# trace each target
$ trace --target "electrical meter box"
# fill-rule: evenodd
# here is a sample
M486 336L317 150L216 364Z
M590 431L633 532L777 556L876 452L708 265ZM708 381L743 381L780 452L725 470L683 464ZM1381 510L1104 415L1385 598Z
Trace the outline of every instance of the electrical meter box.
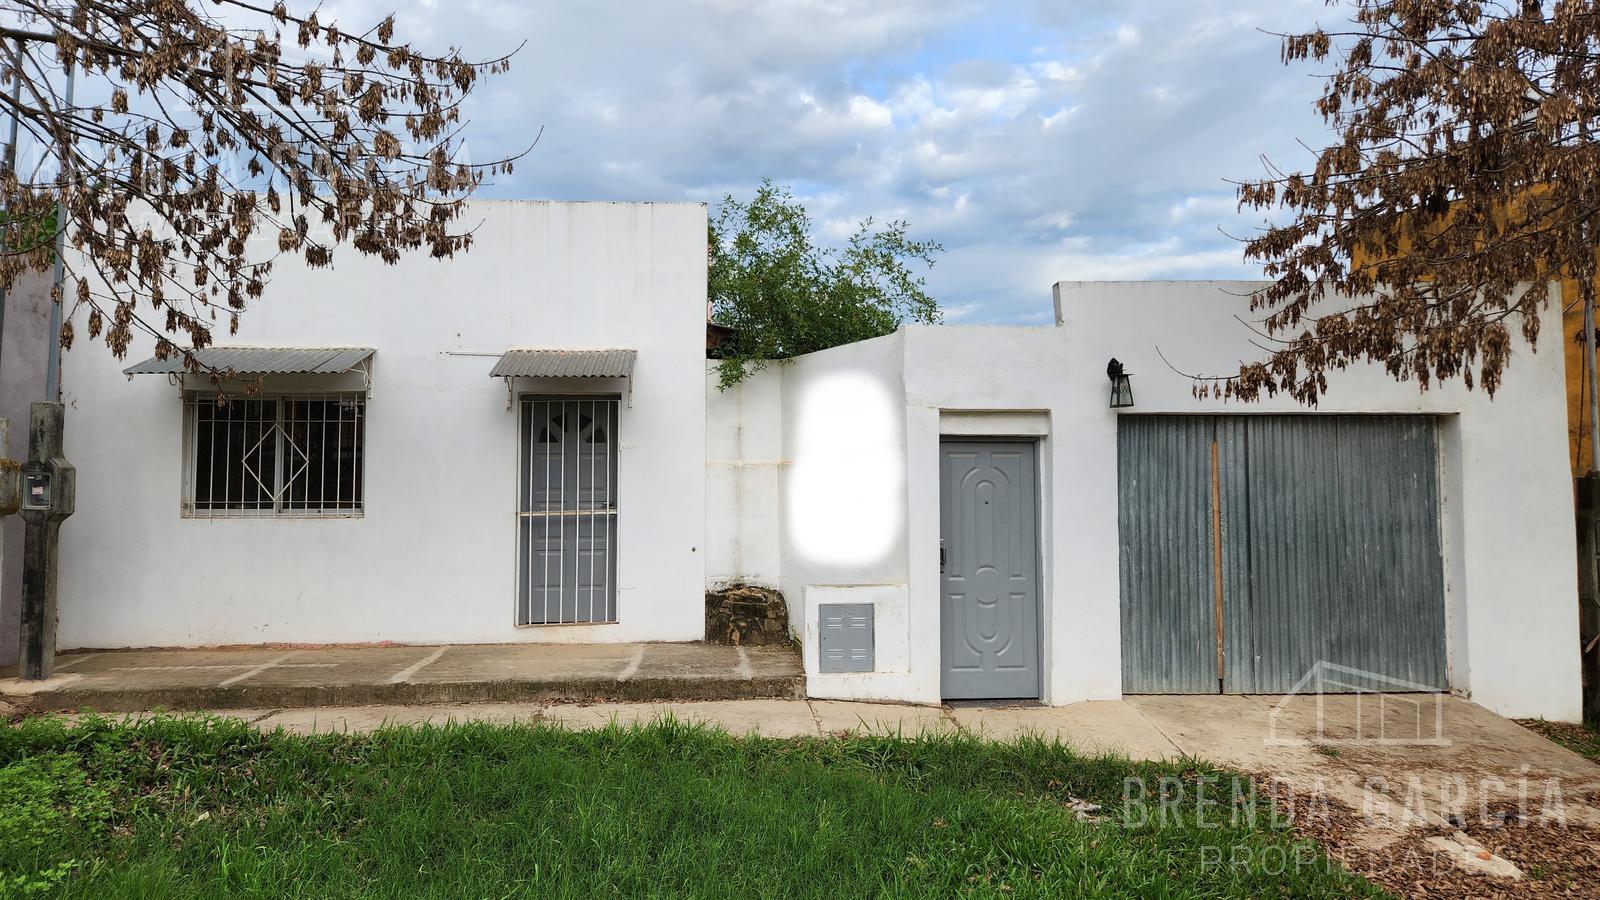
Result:
M52 488L51 472L41 464L31 464L23 470L23 486L21 508L26 509L49 509L51 504Z
M840 672L874 672L874 607L872 603L825 603L818 605L819 627L818 670L823 673Z

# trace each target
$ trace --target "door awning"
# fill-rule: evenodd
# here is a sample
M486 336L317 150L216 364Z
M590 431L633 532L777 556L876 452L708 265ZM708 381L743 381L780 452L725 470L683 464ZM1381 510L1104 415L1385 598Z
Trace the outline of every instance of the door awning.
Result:
M513 348L501 355L490 373L491 377L535 377L628 378L632 376L637 354L637 350L620 348L602 349Z
M632 376L638 351L629 348L583 349L559 348L511 348L500 355L490 373L491 377L504 378L508 393L507 410L511 409L515 394L513 378L624 378L626 402L631 407L632 391Z
M249 376L295 374L345 374L368 360L374 353L374 348L284 347L233 347L211 346L194 351L193 355L202 366L221 371L231 370L237 374ZM153 357L122 370L128 375L155 374L189 374L180 353L163 360Z

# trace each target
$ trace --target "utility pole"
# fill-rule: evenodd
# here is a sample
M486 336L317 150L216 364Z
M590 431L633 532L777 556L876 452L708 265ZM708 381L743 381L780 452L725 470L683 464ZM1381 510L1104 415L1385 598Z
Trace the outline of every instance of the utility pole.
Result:
M1575 489L1580 621L1580 658L1582 705L1585 719L1600 717L1600 607L1600 466L1600 398L1597 348L1595 312L1596 272L1573 273L1579 280L1579 290L1583 300L1583 348L1588 400L1589 458L1583 475L1576 479ZM1592 136L1588 117L1579 116L1578 128L1583 144L1590 145ZM1587 251L1593 254L1596 234L1593 219L1585 227Z
M1600 714L1600 655L1596 652L1600 639L1600 471L1597 467L1600 455L1600 396L1596 392L1600 377L1597 371L1595 304L1595 273L1581 271L1573 274L1579 279L1579 290L1583 300L1583 349L1588 400L1589 458L1583 474L1575 482L1576 524L1580 626L1581 699L1584 717L1588 719ZM1579 133L1584 144L1590 144L1591 134L1587 117L1579 116ZM1595 231L1591 222L1585 230L1591 254Z
M1596 467L1600 454L1600 398L1596 392L1600 374L1596 370L1597 362L1594 275L1579 273L1581 294L1584 302L1582 351L1585 355L1584 366L1588 398L1589 458L1583 475L1578 478L1575 486L1582 685L1582 699L1585 719L1600 717L1600 613L1600 470Z
M64 302L64 257L67 214L64 202L58 195L55 220L56 228L49 337L51 341L47 364L46 387L46 400L52 402L60 400L60 339ZM75 68L69 65L66 71L65 108L72 111L74 104ZM65 146L58 149L59 165L64 169L67 156Z
M1584 346L1587 358L1584 368L1587 374L1588 412L1590 451L1589 460L1584 474L1592 476L1600 472L1596 461L1600 454L1600 412L1600 396L1596 392L1600 377L1596 371L1596 350L1594 289L1581 290L1583 296Z
M9 419L0 416L0 517L7 516L18 511L20 503L20 467L16 461L8 458L9 448Z
M23 679L42 680L53 675L57 620L57 593L60 525L75 509L75 469L63 456L64 406L60 401L60 340L64 302L64 261L67 208L59 196L55 214L54 262L46 370L46 400L31 404L27 462L20 471L21 514L25 523L19 673ZM69 61L66 73L65 110L73 110L75 71ZM66 171L66 134L61 134L57 150L62 180L71 174ZM15 61L20 69L23 45L18 41ZM14 142L8 153L15 154Z
M14 41L12 50L13 72L11 97L12 107L12 114L10 118L9 135L5 150L4 170L15 173L16 169L19 117L17 110L20 104L20 75L22 52L22 42L20 38ZM0 287L0 373L4 373L3 364L3 351L7 294L3 287ZM0 252L5 250L4 242L0 239ZM4 449L0 447L0 456L4 455Z
M34 402L31 409L28 462L22 467L21 514L26 524L20 645L19 676L29 680L44 680L53 674L57 619L57 583L59 530L61 524L75 509L75 469L63 456L64 405L57 402Z
M16 461L9 458L9 421L0 415L0 575L6 571L4 540L6 525L5 518L18 510L20 483L20 470ZM12 56L13 72L11 88L12 113L10 117L9 134L5 149L4 171L15 173L16 169L21 81L22 42L19 37L12 43ZM3 352L6 314L9 298L4 288L0 288L0 379L6 377ZM0 253L5 251L4 231L0 229Z

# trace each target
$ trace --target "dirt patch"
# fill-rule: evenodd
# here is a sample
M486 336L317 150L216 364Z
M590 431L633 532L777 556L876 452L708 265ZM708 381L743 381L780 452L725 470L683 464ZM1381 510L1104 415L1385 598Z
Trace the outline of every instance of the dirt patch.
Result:
M1399 896L1418 898L1563 898L1600 896L1600 832L1584 827L1545 820L1524 814L1515 803L1490 804L1486 816L1475 815L1469 820L1401 831L1376 830L1364 816L1335 798L1291 789L1280 780L1257 776L1258 790L1273 798L1280 814L1299 835L1317 842L1346 867ZM1526 875L1519 881L1466 871L1426 842L1430 836L1450 837L1460 830L1490 852L1516 865Z

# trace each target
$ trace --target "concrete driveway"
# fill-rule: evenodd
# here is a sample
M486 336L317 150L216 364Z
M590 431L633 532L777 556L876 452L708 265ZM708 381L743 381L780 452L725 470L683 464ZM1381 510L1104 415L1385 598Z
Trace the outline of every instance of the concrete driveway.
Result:
M1483 806L1529 798L1534 806L1559 793L1570 823L1600 827L1591 799L1600 789L1600 766L1459 696L1402 694L1281 697L1237 696L1145 696L1125 701L1181 752L1243 771L1268 775L1293 786L1321 791L1377 819L1416 826L1446 823Z
M1136 697L1126 702L1179 751L1258 776L1258 782L1277 797L1288 823L1351 868L1401 896L1454 897L1595 896L1600 887L1600 766L1462 698L1445 695L1391 695Z

